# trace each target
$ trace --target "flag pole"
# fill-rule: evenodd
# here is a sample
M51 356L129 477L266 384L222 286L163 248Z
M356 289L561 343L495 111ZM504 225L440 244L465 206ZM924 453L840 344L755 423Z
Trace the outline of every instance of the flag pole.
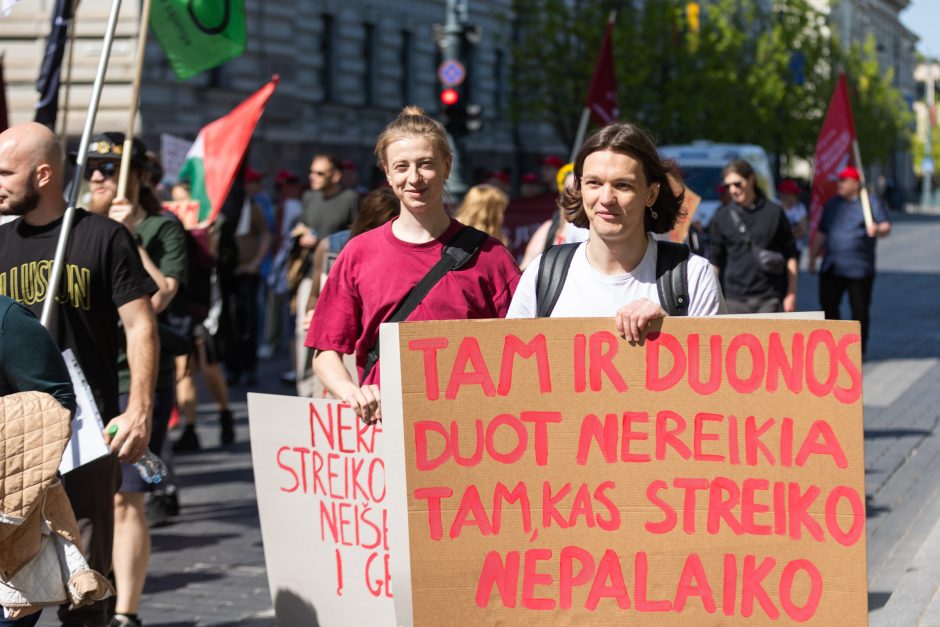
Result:
M119 179L116 198L126 198L136 119L139 107L139 100L149 23L151 0L143 0L142 10L136 55L128 122L122 155Z
M590 109L586 105L583 109L569 161L570 163L574 163L576 157L580 147L583 142L586 132L590 115Z
M853 138L852 142L853 158L859 172L860 180L860 197L866 229L869 230L874 226L874 221L866 181L859 145L857 139Z
M68 57L68 62L66 68L66 80L63 107L64 112L62 116L61 128L59 134L62 140L63 146L67 147L68 116L70 107L70 94L72 83L72 75L74 52L75 27L77 6L78 0L71 0L71 17L67 39L69 43L67 51Z
M590 117L590 106L588 104L583 108L571 153L570 162L574 162L581 145L583 143ZM608 22L606 26L605 37L616 21L617 13L617 9L612 9L609 14ZM593 89L594 76L592 79L592 85L591 89ZM598 70L598 68L595 68L595 77ZM601 60L600 58L597 65L600 66ZM592 98L589 92L588 99Z
M97 112L117 23L121 0L113 0L111 11L104 38L103 44L84 127L82 134L72 183L68 190L67 206L57 244L41 316L41 323L48 328L50 324L51 314L63 273L65 253L75 213L75 207L85 168L89 143Z

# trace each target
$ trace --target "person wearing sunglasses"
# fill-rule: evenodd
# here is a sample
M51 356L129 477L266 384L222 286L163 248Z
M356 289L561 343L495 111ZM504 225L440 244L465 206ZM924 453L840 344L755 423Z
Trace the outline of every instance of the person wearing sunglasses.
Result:
M65 489L83 534L84 548L89 566L103 574L111 569L114 520L115 481L120 478L119 462L135 463L144 454L149 440L157 355L157 330L150 297L158 288L143 268L133 236L118 223L84 210L75 210L62 280L53 295L48 290L49 275L65 213L63 155L58 138L45 126L28 122L9 128L0 135L0 214L20 216L16 221L0 226L0 284L5 286L6 295L27 306L38 317L47 298L55 298L49 331L60 350L71 349L84 374L107 429L117 427L116 435L107 436L112 454L81 466L63 476ZM102 601L82 608L61 607L59 615L62 624L107 625L108 602ZM124 410L119 405L118 352L126 337L131 392ZM92 145L92 162L116 161L121 143L98 135Z
M109 132L96 136L89 147L86 176L90 193L89 210L107 216L123 225L138 243L138 253L148 274L158 289L150 297L151 306L161 322L161 329L167 329L171 323L164 312L174 299L187 275L186 239L180 221L165 214L150 184L152 166L148 159L145 145L137 137L133 140L126 198L117 198L117 182L125 137L123 133ZM116 614L110 625L117 627L133 627L139 624L137 615L149 558L149 528L146 515L146 496L155 486L144 481L133 464L122 464L122 481L115 502L113 566L117 591ZM176 371L175 354L164 340L160 348L155 390L152 394L153 415L149 449L160 456L166 436L169 419L175 402ZM120 402L122 407L129 403L131 381L128 366L129 351L122 350L118 357Z
M757 182L754 168L745 159L735 159L723 169L723 183L730 200L717 211L709 226L709 257L718 272L729 313L755 313L792 312L796 310L796 295L799 255L789 221L783 208L768 198Z

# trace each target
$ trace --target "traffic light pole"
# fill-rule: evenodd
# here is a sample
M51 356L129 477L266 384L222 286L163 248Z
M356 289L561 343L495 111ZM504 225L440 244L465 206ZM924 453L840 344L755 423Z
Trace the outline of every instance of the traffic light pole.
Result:
M447 0L446 9L446 19L440 44L444 61L455 60L463 62L462 47L463 35L467 20L468 11L467 0ZM447 129L449 142L454 155L450 175L447 182L447 191L457 204L462 200L468 188L465 167L466 160L464 158L466 150L465 141L461 133L456 133L451 129Z

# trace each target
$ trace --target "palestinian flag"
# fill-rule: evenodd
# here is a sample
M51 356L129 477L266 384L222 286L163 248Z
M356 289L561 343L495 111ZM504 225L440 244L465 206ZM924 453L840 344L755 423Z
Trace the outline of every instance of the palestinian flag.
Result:
M215 220L231 187L256 125L280 79L276 74L272 80L226 115L203 127L189 151L177 178L190 182L192 199L200 201L199 224L209 224Z
M247 33L244 0L153 0L150 15L150 25L162 45L178 79L184 80L203 71L217 66L230 59L242 55L246 48Z

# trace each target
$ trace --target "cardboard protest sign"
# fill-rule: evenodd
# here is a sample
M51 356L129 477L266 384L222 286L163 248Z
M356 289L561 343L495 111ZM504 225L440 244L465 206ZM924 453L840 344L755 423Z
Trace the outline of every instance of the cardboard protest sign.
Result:
M277 619L280 625L317 625L324 627L355 625L394 626L394 610L388 571L389 553L382 429L363 425L348 406L336 401L257 394L248 395L253 466L268 578Z
M865 625L867 621L865 509L859 325L855 322L675 318L655 323L640 345L621 340L611 319L560 319L384 324L381 332L383 416L386 437L393 577L398 624L411 626L482 625L638 625L777 624Z

